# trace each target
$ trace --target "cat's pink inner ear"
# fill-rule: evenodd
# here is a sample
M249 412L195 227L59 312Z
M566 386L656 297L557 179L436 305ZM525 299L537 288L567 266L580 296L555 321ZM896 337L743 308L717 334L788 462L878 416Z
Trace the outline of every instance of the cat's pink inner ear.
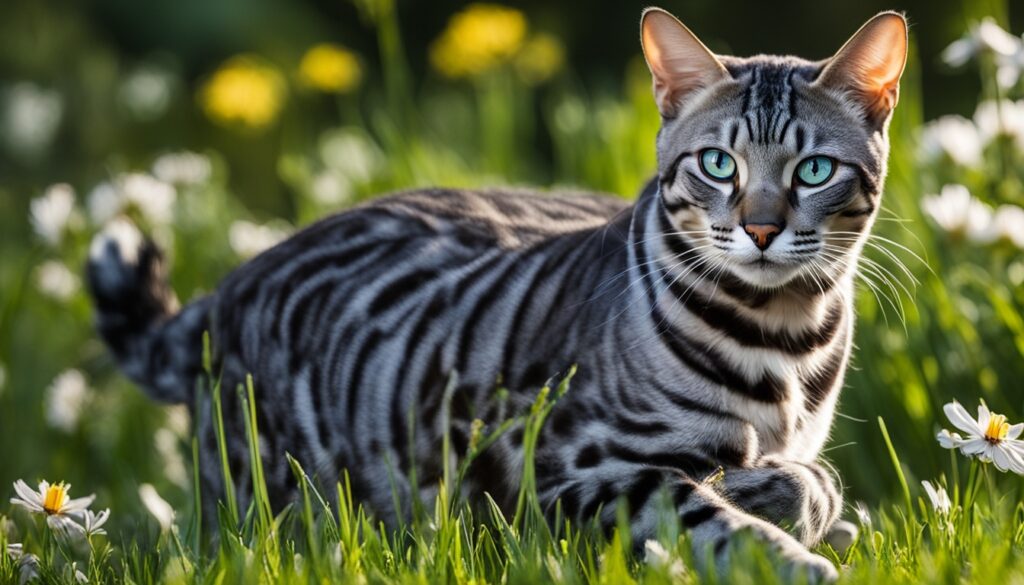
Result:
M724 67L706 46L676 18L664 10L652 8L644 12L641 24L641 40L645 58L652 74L655 98L660 112L664 117L674 117L688 94L729 75Z
M828 63L821 76L820 82L852 91L861 102L870 118L885 118L897 104L899 81L905 66L908 48L907 23L902 15L890 12L881 14L868 21L836 54Z

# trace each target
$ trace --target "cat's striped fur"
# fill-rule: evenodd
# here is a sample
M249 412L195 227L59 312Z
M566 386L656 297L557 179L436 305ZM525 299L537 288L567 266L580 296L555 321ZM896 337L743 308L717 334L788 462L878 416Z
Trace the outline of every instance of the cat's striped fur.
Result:
M655 87L665 121L659 140L659 174L632 206L613 198L563 194L534 195L515 191L421 190L380 199L312 225L233 272L214 293L177 310L156 249L127 224L117 223L93 245L88 278L98 306L98 326L125 372L165 402L190 402L200 369L200 338L209 329L225 389L254 375L267 485L276 504L287 502L294 489L284 452L290 452L329 485L347 468L358 495L386 522L408 513L413 495L406 472L415 465L420 486L435 486L441 472L442 393L452 371L460 374L451 404L454 450L464 453L474 417L494 425L527 407L544 381L578 363L578 374L542 432L536 460L541 503L584 519L601 510L601 522L613 524L618 503L627 504L637 542L654 534L659 489L665 488L701 554L709 546L720 563L727 563L732 534L747 528L771 544L797 569L807 568L815 578L832 578L834 567L804 547L820 540L840 512L841 497L831 473L816 460L827 437L850 350L853 318L850 300L854 265L876 210L885 173L885 119L837 87L821 85L831 64L765 57L722 60L724 76L681 99ZM513 506L522 461L518 433L512 431L470 468L470 492L488 491L504 508ZM842 166L833 182L808 195L794 187L771 190L770 169L819 150L831 153ZM742 154L747 177L725 186L707 182L695 165L697 148L709 144ZM233 400L225 400L229 454L241 494L249 492L244 425ZM213 495L222 492L209 400L198 405L204 482ZM757 250L742 231L743 220L783 212L787 226L768 249ZM403 509L394 511L393 488ZM509 393L495 393L499 379ZM838 232L861 234L850 241Z

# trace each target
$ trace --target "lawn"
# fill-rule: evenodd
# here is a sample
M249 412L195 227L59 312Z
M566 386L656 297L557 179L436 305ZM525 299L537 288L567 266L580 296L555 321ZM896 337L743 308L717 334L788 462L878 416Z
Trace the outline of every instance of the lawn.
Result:
M154 404L120 374L94 333L82 272L91 236L113 217L127 214L168 251L175 290L185 300L207 291L234 266L318 218L386 192L418 186L533 185L582 188L633 198L653 172L658 116L638 46L600 83L581 73L587 53L554 32L551 13L477 4L444 12L427 42L419 44L391 1L359 0L344 7L353 15L351 44L309 25L295 41L296 16L256 35L261 42L228 44L200 71L162 52L125 57L126 42L75 9L16 2L0 11L0 37L9 39L0 97L0 502L0 582L234 583L238 582L569 583L770 583L778 580L771 556L746 540L728 575L699 574L685 537L668 512L658 540L633 544L625 527L607 535L589 525L540 519L528 462L515 517L458 498L459 467L449 470L438 497L397 531L389 531L353 501L341 476L337 501L322 498L297 461L292 466L303 498L277 516L260 497L246 510L227 497L204 522L196 504L195 445L186 409ZM842 568L844 583L1024 583L1024 485L1019 474L941 445L940 430L964 433L947 414L956 400L974 416L980 405L1006 416L979 430L1013 435L1024 408L1024 40L1008 33L1010 6L985 1L944 20L956 43L940 54L923 54L912 27L912 51L890 131L892 146L884 204L860 269L855 350L826 457L842 476L849 520L860 529L848 550L818 549ZM34 492L41 481L71 483L70 499L95 494L89 519L106 522L86 537L62 537L61 521L9 502L20 479ZM971 81L948 90L971 99L958 113L934 112L945 86L922 78L938 66ZM527 445L555 401L573 385L540 390L534 409L522 419ZM250 394L225 388L220 398L253 406ZM485 448L492 429L483 429L471 449ZM60 509L60 487L43 504Z

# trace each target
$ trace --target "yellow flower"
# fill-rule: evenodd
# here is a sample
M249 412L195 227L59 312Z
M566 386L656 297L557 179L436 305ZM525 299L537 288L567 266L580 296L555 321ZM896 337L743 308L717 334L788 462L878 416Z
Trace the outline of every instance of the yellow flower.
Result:
M327 43L321 43L309 49L301 59L299 67L299 77L304 84L319 91L330 93L348 93L358 86L362 77L362 71L357 57L350 51L338 45Z
M476 76L508 62L521 48L527 32L526 17L518 10L497 5L476 3L469 6L451 18L446 29L430 48L430 60L435 69L445 76L456 78Z
M549 79L561 69L564 63L564 51L563 47L557 38L545 33L538 33L527 42L515 59L515 68L521 79L528 84L539 84Z
M285 95L285 88L280 74L273 68L260 62L255 58L243 55L234 57L223 64L201 88L199 94L199 100L207 116L217 123L227 125L239 125L255 129L266 127L275 120L283 106Z

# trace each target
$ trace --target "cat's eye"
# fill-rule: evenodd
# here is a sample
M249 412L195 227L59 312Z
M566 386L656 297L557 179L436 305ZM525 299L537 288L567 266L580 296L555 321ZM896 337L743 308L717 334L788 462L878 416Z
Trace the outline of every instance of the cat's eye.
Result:
M834 160L825 156L813 156L800 162L796 170L796 177L798 181L804 185L813 187L823 184L831 178L834 172L836 166Z
M702 171L709 177L716 181L731 181L735 175L737 166L734 158L720 149L705 149L700 156L700 163Z

